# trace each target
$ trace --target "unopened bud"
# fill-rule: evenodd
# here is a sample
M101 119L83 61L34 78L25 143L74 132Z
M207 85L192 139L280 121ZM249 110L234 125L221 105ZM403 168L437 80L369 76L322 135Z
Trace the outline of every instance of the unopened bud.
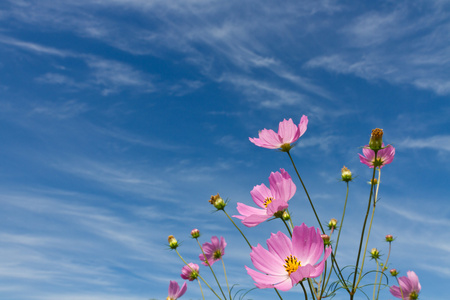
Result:
M192 238L196 238L195 239L199 237L200 237L200 233L198 229L193 229L191 232L191 234Z
M174 236L173 235L169 235L168 239L169 247L172 249L176 249L178 247L178 243Z
M373 186L374 185L378 184L378 180L375 178L374 177L373 181L372 180L368 181L367 183L371 185L372 185L372 182L373 182Z
M352 180L352 173L348 168L344 166L341 170L341 173L342 181L348 182Z
M215 195L212 195L209 201L215 208L219 210L223 210L226 205L225 201L221 198L219 194Z
M328 228L331 230L332 230L336 229L337 225L337 220L334 218L330 219L330 220L328 224Z
M382 142L383 131L382 129L376 128L377 129L373 129L369 143L369 148L375 151L382 149L383 140Z
M331 244L330 240L330 236L326 234L321 234L321 238L323 239L325 247L326 246Z
M390 273L392 276L396 276L400 273L395 269L391 269L390 272Z
M285 221L287 221L291 219L290 214L286 211L284 211L282 215L282 219Z
M386 242L390 242L389 243L393 241L394 241L394 239L392 235L389 234L385 236L385 237Z
M378 259L380 256L380 254L377 248L372 248L370 252L371 258L374 259Z

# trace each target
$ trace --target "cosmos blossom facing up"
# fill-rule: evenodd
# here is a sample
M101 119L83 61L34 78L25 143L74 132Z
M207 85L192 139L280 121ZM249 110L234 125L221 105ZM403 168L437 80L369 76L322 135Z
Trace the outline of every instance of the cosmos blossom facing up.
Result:
M288 151L292 148L291 144L295 142L304 134L307 129L308 120L307 116L303 115L298 126L293 123L292 119L287 120L285 119L279 123L278 133L276 133L272 130L264 129L259 132L259 138L248 138L251 142L260 147L271 149L280 149L283 151Z
M292 180L290 175L283 169L280 169L280 172L272 172L269 177L270 189L263 184L255 186L251 192L252 199L259 208L252 207L242 203L237 202L237 209L240 215L234 215L233 217L239 218L246 227L253 227L261 223L274 216L278 212L284 211L288 206L288 201L292 198L296 191L296 187Z
M388 146L384 148L384 144L382 145L383 149L378 150L376 161L375 158L375 151L370 149L367 144L362 150L364 155L358 154L360 158L360 162L370 167L371 168L377 167L382 168L384 165L389 164L393 161L395 154L395 149L393 146L389 145Z
M181 277L186 280L192 281L196 279L198 279L197 278L199 274L199 267L198 265L193 263L189 263L188 265L183 266L181 273Z
M204 254L203 256L203 253L199 255L199 259L201 260L203 265L208 266L208 265L212 266L216 261L220 260L225 253L225 248L227 244L224 238L222 236L219 242L219 240L217 236L213 236L211 239L211 243L205 242L202 246Z
M418 277L413 271L408 271L407 276L403 276L398 279L399 286L394 286L390 287L390 292L394 297L406 300L413 300L417 299L420 292L421 288Z
M166 300L176 300L182 296L186 292L187 288L186 281L182 286L180 290L178 283L175 281L170 281L168 292L168 298L167 296Z
M259 244L252 248L251 259L255 268L261 272L258 272L246 266L247 271L254 281L257 288L276 288L283 291L288 291L295 285L305 278L314 278L319 276L323 272L325 262L331 252L331 247L326 247L324 252L324 243L318 228L316 232L314 227L308 228L304 223L300 226L295 226L292 235L292 240L283 233L272 234L267 241L268 251ZM318 262L323 253L323 259L318 263Z

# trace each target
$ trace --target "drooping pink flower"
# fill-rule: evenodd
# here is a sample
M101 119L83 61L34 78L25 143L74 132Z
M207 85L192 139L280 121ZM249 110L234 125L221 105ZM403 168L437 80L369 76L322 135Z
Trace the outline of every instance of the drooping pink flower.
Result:
M383 166L392 162L394 158L395 154L395 149L393 146L389 145L385 148L384 149L384 144L382 145L383 149L378 150L377 155L376 162L375 159L375 151L370 149L367 144L362 150L364 155L358 154L360 158L360 162L370 167L371 168L378 167L382 168Z
M188 265L183 266L180 277L186 280L192 281L196 279L198 279L197 278L199 274L199 267L198 265L193 263L189 263Z
M242 215L234 215L233 217L239 218L246 227L253 227L265 221L273 216L278 212L285 210L288 206L288 201L292 198L296 191L296 187L288 173L284 169L280 169L280 172L272 172L269 177L270 189L263 184L255 186L251 192L252 199L259 208L252 207L238 202L237 205L237 210Z
M201 260L203 265L208 266L208 265L212 266L216 261L220 260L225 253L225 251L224 250L227 244L224 239L225 238L221 237L220 242L217 236L213 236L211 239L211 243L206 242L202 245L203 251L205 255L203 255L203 253L199 255L199 259Z
M293 123L292 119L287 120L285 119L279 123L278 133L276 133L272 130L264 129L259 132L259 138L248 138L251 142L260 147L271 149L281 149L284 151L288 151L292 148L291 144L297 141L304 133L307 129L308 120L307 116L303 115L298 126Z
M186 281L182 286L180 290L178 283L175 281L170 281L170 283L168 291L168 298L167 296L166 300L175 300L181 297L185 293L187 289L187 286Z
M260 245L252 248L251 259L254 265L260 272L254 270L246 266L247 271L254 281L257 288L276 288L283 291L290 290L292 287L305 278L313 278L317 277L323 272L325 262L331 252L331 247L324 248L324 243L319 229L315 230L314 227L308 228L304 223L300 226L295 226L292 235L292 240L281 232L272 235L267 241L268 251ZM323 260L318 262L323 253Z
M395 286L390 287L390 292L394 297L406 300L413 300L417 299L420 292L421 288L418 277L413 271L408 271L407 276L403 276L398 279L399 285L401 287ZM403 298L402 296L403 293Z

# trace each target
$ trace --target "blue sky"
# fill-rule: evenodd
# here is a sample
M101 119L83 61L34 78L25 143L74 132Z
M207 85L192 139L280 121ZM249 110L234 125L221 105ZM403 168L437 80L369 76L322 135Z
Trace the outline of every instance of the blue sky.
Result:
M372 128L384 128L384 141L397 147L395 161L383 169L380 199L368 248L377 247L386 255L385 234L396 235L390 264L403 272L414 270L422 281L422 299L446 299L444 289L450 278L450 208L448 191L450 140L450 43L450 1L315 1L119 0L101 1L7 0L0 3L0 204L0 298L14 300L68 299L75 300L166 299L169 280L183 281L178 275L183 265L174 252L167 250L167 235L172 234L184 242L180 250L187 260L196 261L198 251L188 234L193 227L201 230L203 243L213 235L224 236L228 243L225 259L231 281L246 289L254 286L242 267L251 264L244 242L222 214L211 214L209 195L219 193L230 200L228 212L235 215L236 202L253 203L249 193L255 184L267 183L270 172L283 168L294 174L286 154L256 147L247 140L264 128L276 128L283 118L293 118L296 123L304 113L309 117L308 129L292 153L323 221L340 217L346 186L337 180L344 164L359 176L350 188L348 213L339 256L340 265L352 265L368 195L370 170L358 161L359 147L367 143ZM296 225L318 226L297 180L298 191L290 203ZM271 233L285 228L276 220L246 231L252 243L264 243ZM190 282L184 299L200 299L199 287ZM272 291L255 291L250 294L254 299L273 299ZM282 295L286 299L299 299L299 287ZM385 289L381 299L392 298ZM344 293L335 299L348 299Z

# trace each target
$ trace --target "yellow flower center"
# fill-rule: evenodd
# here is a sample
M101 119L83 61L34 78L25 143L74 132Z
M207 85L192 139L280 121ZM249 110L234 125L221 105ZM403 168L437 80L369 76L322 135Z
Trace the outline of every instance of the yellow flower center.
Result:
M265 208L267 208L267 207L274 199L271 197L269 197L265 199L264 203L263 203Z
M220 259L222 255L221 250L219 249L215 251L213 255L214 258L216 259Z
M286 265L283 265L288 273L289 275L294 272L297 271L298 267L301 266L301 262L297 260L297 259L295 256L291 255L285 259Z

